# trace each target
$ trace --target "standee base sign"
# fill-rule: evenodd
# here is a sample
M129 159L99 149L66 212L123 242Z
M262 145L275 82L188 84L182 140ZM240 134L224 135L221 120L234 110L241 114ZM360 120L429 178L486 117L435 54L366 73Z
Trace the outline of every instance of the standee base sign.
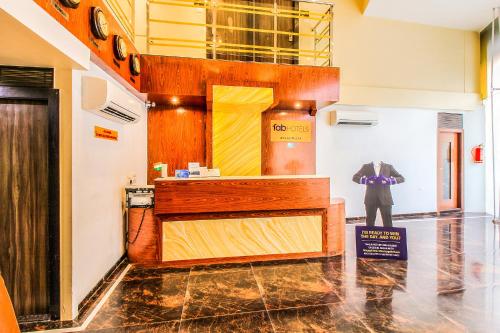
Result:
M356 240L356 247L357 257L364 258L384 259L403 260L407 260L407 248L406 229L402 228L355 226Z

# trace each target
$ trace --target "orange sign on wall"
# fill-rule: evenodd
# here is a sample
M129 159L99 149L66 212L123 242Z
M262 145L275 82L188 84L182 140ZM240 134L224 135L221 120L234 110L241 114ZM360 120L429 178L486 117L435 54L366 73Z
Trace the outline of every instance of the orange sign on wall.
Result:
M118 139L118 132L113 130L108 129L97 126L95 126L95 137L97 138L115 141L119 140Z
M309 121L275 120L271 120L271 142L311 142L312 133L312 129L311 122Z

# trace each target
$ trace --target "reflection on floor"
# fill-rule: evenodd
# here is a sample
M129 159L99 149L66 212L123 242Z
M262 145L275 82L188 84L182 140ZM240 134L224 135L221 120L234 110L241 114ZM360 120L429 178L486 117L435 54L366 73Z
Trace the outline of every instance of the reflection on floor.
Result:
M469 217L464 219L446 219L405 222L399 222L395 225L407 227L409 254L409 262L361 260L355 258L354 226L348 226L346 253L344 257L265 263L196 267L190 269L146 269L133 266L88 326L86 332L399 332L500 332L500 267L496 266L499 256L499 228L492 225L491 218Z

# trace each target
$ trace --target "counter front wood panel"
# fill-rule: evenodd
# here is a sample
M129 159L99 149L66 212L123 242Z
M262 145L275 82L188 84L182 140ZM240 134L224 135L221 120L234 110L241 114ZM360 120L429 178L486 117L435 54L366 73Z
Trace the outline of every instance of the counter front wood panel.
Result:
M345 213L345 200L342 198L333 198L330 206L327 211L326 238L326 249L327 255L331 256L336 255L340 255L344 253L345 247L345 226L346 222Z
M164 222L163 229L162 261L171 261L250 256L256 256L278 254L322 252L322 215L314 216L300 216L249 218L241 219L203 220Z
M328 208L330 201L330 178L275 178L257 179L205 180L161 180L155 182L155 214L199 213L214 212L283 210L301 209L309 209Z

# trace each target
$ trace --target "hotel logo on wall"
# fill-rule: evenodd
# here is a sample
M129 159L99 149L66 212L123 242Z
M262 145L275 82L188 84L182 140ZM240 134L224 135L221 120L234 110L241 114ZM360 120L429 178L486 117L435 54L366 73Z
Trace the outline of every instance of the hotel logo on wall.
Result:
M310 121L291 121L271 120L271 142L311 142L312 132L312 126Z
M104 128L97 126L95 126L95 131L94 129L95 137L96 138L108 140L117 141L118 139L118 132L114 130Z

